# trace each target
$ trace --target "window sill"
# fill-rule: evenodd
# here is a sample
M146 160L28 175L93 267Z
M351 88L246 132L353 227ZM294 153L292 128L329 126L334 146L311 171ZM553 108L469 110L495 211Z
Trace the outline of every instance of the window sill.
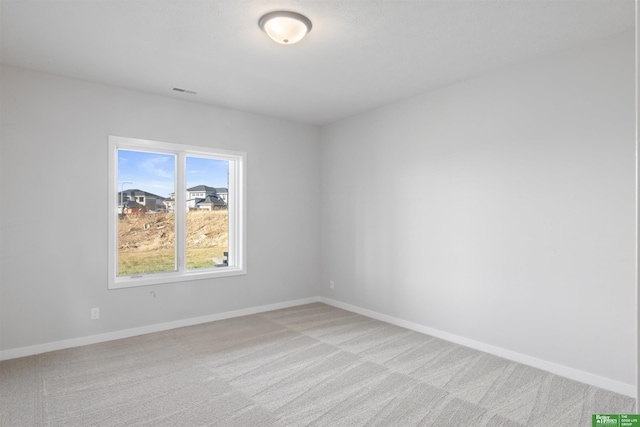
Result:
M184 282L188 281L229 277L233 276L246 275L246 269L238 267L224 267L219 269L208 269L204 271L175 272L165 273L156 273L118 277L110 280L108 289L111 290L137 287L142 286Z

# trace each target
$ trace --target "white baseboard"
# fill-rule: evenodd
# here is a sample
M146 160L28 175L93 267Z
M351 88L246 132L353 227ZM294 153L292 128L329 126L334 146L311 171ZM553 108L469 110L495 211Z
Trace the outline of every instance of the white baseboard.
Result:
M275 310L317 302L321 302L329 305L432 336L492 354L510 360L538 368L574 380L636 398L636 387L631 385L519 353L466 338L363 308L324 297L312 297L302 299L254 307L175 321L78 338L0 351L0 361L29 356L54 351L131 337L183 327Z
M411 330L449 341L520 363L544 370L560 376L632 397L636 399L636 386L596 375L558 364L473 340L435 329L349 304L323 297L319 297L318 301L326 304Z
M53 351L93 344L131 337L178 328L232 318L301 305L317 302L320 301L318 297L308 298L279 303L260 306L186 319L134 328L89 336L31 346L0 351L0 361L35 355Z

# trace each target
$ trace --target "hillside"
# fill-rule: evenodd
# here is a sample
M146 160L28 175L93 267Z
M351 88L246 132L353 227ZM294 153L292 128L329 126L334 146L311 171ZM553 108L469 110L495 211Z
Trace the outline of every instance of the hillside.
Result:
M122 252L134 252L172 248L175 235L174 228L174 214L158 213L156 214L128 214L119 220L119 230L118 249ZM203 211L190 211L187 215L187 247L199 247L228 246L228 216L226 210L212 211L201 210Z
M158 213L156 214L128 214L118 220L118 266L119 275L124 275L155 271L168 271L173 269L173 256L175 236L174 217L173 213ZM200 268L212 266L217 262L213 259L222 257L224 252L228 250L228 210L209 211L205 210L187 212L187 262L188 268Z

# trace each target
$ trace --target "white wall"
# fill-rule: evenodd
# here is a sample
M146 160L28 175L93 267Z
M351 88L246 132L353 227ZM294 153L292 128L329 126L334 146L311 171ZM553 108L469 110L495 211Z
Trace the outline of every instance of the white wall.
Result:
M635 186L634 33L625 33L605 40L496 72L361 115L322 128L322 296L456 335L632 386L636 383ZM329 290L328 280L335 280L335 290Z
M0 258L0 351L156 324L314 296L318 294L317 286L319 249L319 162L319 130L315 127L70 79L8 67L2 67L2 106L0 183L0 239L3 243ZM107 291L108 135L123 136L246 151L248 176L248 274L244 276L120 290ZM90 307L100 307L101 320L90 321Z

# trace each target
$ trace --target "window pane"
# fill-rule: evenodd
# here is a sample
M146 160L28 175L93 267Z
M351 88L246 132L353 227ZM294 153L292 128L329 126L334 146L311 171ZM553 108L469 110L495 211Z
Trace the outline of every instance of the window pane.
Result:
M148 152L118 149L118 197L117 276L126 276L147 273L176 271L175 220L170 195L175 194L175 171L176 159L174 155Z
M229 161L209 158L186 156L186 265L189 270L227 266L227 254L229 250L229 212L227 207L229 179Z

